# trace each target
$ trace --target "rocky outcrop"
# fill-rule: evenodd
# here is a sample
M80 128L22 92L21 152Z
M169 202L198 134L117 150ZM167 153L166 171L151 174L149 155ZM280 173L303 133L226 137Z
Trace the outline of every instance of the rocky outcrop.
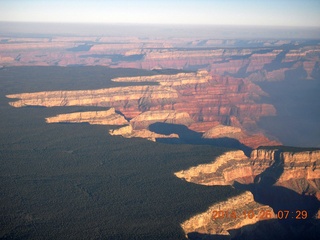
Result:
M291 189L301 194L311 194L316 196L320 201L320 150L312 151L296 152L295 153L289 152L281 152L280 157L283 161L284 167L284 171L276 183L276 185L286 187Z
M47 107L60 106L91 106L112 107L121 112L127 118L132 118L131 125L136 129L147 129L150 124L157 122L180 124L188 126L193 130L204 132L219 124L225 125L231 127L239 128L243 131L235 134L232 137L249 146L253 147L257 147L261 145L269 145L275 143L264 136L259 130L256 123L261 116L271 116L276 114L275 108L269 104L263 104L257 103L261 97L266 95L261 88L247 80L228 77L224 77L218 76L203 70L195 73L184 73L168 75L161 75L130 77L114 79L114 81L145 82L157 82L161 85L155 85L121 87L93 90L63 91L54 91L31 93L11 94L6 96L9 98L16 98L21 99L10 103L13 107L34 106L43 106ZM254 134L249 133L253 130Z
M246 192L222 202L219 202L211 206L210 206L208 210L193 217L180 224L185 233L188 238L188 233L192 233L196 232L200 234L221 235L230 235L230 230L238 229L242 227L247 225L254 224L262 220L268 220L276 218L272 208L268 206L257 203L254 199L252 193L246 191Z
M134 118L130 120L130 123L134 129L147 129L151 124L159 122L164 123L176 124L180 124L188 126L192 123L194 122L194 120L190 118L189 114L185 112L178 112L174 110L157 110L155 111L149 111L141 113L141 114Z
M294 153L275 149L257 149L252 151L250 158L246 157L242 151L238 151L228 152L216 158L214 162L193 167L187 170L183 170L175 173L176 176L189 182L193 182L199 184L212 186L215 185L233 185L235 181L245 184L253 183L260 180L259 175L272 166L277 166L278 170L268 172L267 177L274 179L275 186L283 186L292 190L300 194L307 194L316 196L320 201L320 150L298 152Z
M269 146L280 145L281 143L275 140L271 140L266 137L261 133L251 133L251 134L244 130L239 127L226 126L220 124L210 129L203 134L202 138L210 139L221 138L230 138L239 140L239 142L245 145L250 146L254 148L256 148L262 145L265 146Z
M117 129L111 130L109 131L110 135L122 136L126 138L143 138L154 142L158 139L156 138L178 138L180 137L176 134L165 135L163 134L158 134L149 130L145 129L139 130L134 130L132 126L130 125Z
M81 112L77 112L66 114L60 114L56 116L46 118L46 122L49 123L61 123L65 122L70 123L87 123L91 124L108 125L124 125L128 124L128 121L121 115L117 113L116 113L114 108L104 111L97 111Z
M207 71L203 70L195 73L182 73L171 75L161 75L147 76L129 77L125 77L112 79L112 81L119 82L158 82L160 85L172 87L173 86L181 86L185 85L205 83L209 82L212 78Z
M252 193L247 191L240 195L212 205L207 211L194 216L181 224L186 236L192 239L192 234L215 235L213 236L236 234L240 231L245 235L244 231L253 231L256 225L259 221L277 219L276 215L273 210L282 211L286 208L290 208L293 214L299 207L298 202L301 201L302 209L309 208L308 214L312 214L309 219L310 222L315 218L319 219L319 213L318 209L320 198L320 186L319 182L320 178L320 170L319 166L320 162L320 150L304 151L292 152L274 148L262 148L253 150L250 157L245 156L242 151L236 151L228 152L216 158L214 162L207 164L203 164L175 173L177 177L189 182L210 186L218 185L249 186L247 189L251 189ZM305 226L296 232L288 226L281 225L280 221L276 221L271 223L282 231L284 235L289 233L293 235L299 233L302 237L305 232L309 231L308 234L315 230ZM286 224L297 216L289 217ZM290 193L291 198L285 195ZM248 218L249 211L252 216ZM255 198L251 194L255 192ZM242 228L238 232L234 230ZM265 205L268 202L271 206Z
M42 106L46 107L63 106L90 106L113 107L123 113L126 117L130 118L135 116L142 112L144 107L147 109L153 106L157 106L169 102L175 102L178 97L177 91L169 87L157 86L133 86L129 87L121 87L93 90L63 91L55 91L31 93L13 94L6 96L9 98L19 98L20 100L8 103L14 107L33 106Z
M60 66L79 65L90 66L97 65L120 68L165 69L170 68L187 70L205 68L215 74L219 75L244 77L254 81L278 81L284 79L287 71L291 71L300 68L307 73L307 79L316 79L312 73L320 59L320 47L316 41L312 46L309 42L302 40L298 41L278 40L240 40L235 40L179 38L149 38L143 39L135 37L95 37L90 37L17 38L4 38L0 45L0 65L11 66L51 66L56 65ZM187 84L188 80L181 84ZM170 85L170 81L165 84Z
M191 168L187 170L183 170L175 173L176 176L185 180L189 182L193 182L199 184L210 186L219 185L232 185L236 181L242 183L252 183L257 175L264 171L267 167L271 166L274 162L274 160L270 160L262 159L264 160L257 159L253 161L249 158L240 150L236 151L228 152L216 158L214 162L209 164L202 164Z
M242 128L228 126L220 125L219 125L210 129L204 133L202 137L205 138L211 138L228 137L232 137L242 132L241 129Z

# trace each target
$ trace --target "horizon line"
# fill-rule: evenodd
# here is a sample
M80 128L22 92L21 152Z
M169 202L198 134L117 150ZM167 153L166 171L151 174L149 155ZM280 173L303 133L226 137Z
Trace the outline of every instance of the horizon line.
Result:
M51 24L49 25L55 24L59 25L59 24L82 25L106 25L113 26L111 25L118 26L133 26L131 25L140 26L166 26L166 27L170 26L179 27L177 26L184 27L238 27L259 28L283 28L294 29L292 28L298 29L296 28L302 29L307 28L320 29L320 26L306 26L280 25L253 25L239 24L216 24L194 23L142 23L136 22L138 23L120 22L53 22L23 21L12 21L0 20L0 23L4 23L25 24Z

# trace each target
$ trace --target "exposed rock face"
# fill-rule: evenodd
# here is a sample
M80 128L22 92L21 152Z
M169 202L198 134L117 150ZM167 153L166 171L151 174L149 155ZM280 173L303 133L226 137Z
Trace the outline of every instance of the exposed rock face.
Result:
M8 98L20 98L21 100L9 103L14 107L33 106L43 106L47 107L60 106L92 106L113 107L122 112L129 118L137 115L143 110L139 110L144 106L147 108L168 102L175 101L178 97L176 90L167 87L159 86L134 86L130 87L120 87L104 89L94 90L64 91L54 91L46 92L28 93L7 95Z
M168 135L160 134L155 133L146 129L138 130L134 130L131 125L117 129L109 131L110 135L115 135L122 136L126 138L143 138L155 142L157 138L178 138L180 137L176 134L172 134Z
M46 118L46 122L49 123L59 123L63 122L74 123L87 123L91 124L108 125L123 125L128 124L128 121L121 115L116 113L114 108L112 108L106 111L98 111L82 112L78 112L66 114L60 114L56 116L52 117Z
M281 144L277 141L273 141L265 137L263 134L259 133L258 134L254 133L249 133L243 129L242 129L238 127L225 126L220 124L205 132L202 137L205 138L209 139L220 138L226 138L224 137L236 139L240 142L246 145L251 147L256 148L262 145L265 146L270 146L277 145Z
M149 111L141 113L141 114L134 118L130 120L130 124L132 125L134 129L147 129L149 125L158 122L176 124L180 124L188 126L189 125L194 122L194 120L190 118L189 114L185 112L179 112L172 110L162 110L158 111Z
M126 118L132 118L131 123L134 129L147 129L150 124L158 122L181 124L188 126L193 130L204 132L219 124L235 127L233 130L237 128L237 132L231 136L248 146L255 147L262 145L279 144L279 142L271 141L262 134L258 129L255 122L262 116L269 116L277 114L275 108L269 104L258 104L257 100L266 95L258 86L247 80L213 75L203 70L196 73L184 73L169 75L164 75L129 77L114 79L114 81L129 82L159 82L159 86L141 86L119 87L95 90L63 91L57 91L15 94L7 95L8 98L19 98L20 100L10 103L13 107L34 106L43 106L47 107L60 106L93 106L112 107L124 114ZM206 137L210 136L209 132Z
M319 182L320 178L320 150L297 152L288 152L276 149L257 149L252 151L250 158L246 157L242 151L238 151L228 152L216 158L215 162L208 164L204 164L185 170L175 173L176 176L190 182L209 186L218 185L235 185L235 181L244 184L243 186L253 186L261 181L276 186L281 186L295 191L293 202L290 203L291 199L285 199L284 195L278 196L283 202L275 209L283 211L286 207L296 211L297 207L292 209L297 200L296 195L311 199L308 195L314 195L320 202L320 186ZM181 226L188 237L192 233L219 235L232 235L236 231L230 231L264 220L277 219L277 218L272 208L264 204L257 203L250 192L245 193L227 200L213 205L205 212L197 215L182 223ZM260 198L264 199L270 196L271 205L273 208L277 204L275 195L269 196L271 192L263 193L263 189L267 188L272 192L278 188L266 185L257 186L252 188L256 192L255 199ZM320 203L313 197L312 204L310 199L302 201L308 201L313 205L308 207L313 209L311 217L319 218L319 214L318 207ZM285 230L278 221L272 223L285 234L293 231L287 225ZM302 235L307 231L315 231L308 228L303 228L296 232ZM249 218L246 214L251 211L253 218ZM217 217L217 211L223 214L221 217ZM252 227L248 227L249 231L252 231ZM269 212L264 216L260 214Z
M173 86L181 86L185 85L205 83L209 82L212 78L208 73L207 71L201 70L203 71L199 71L196 73L181 73L173 75L163 75L147 76L129 77L117 78L113 79L113 81L118 82L159 82L160 85L172 87Z
M256 161L252 161L240 150L236 151L228 152L218 157L213 163L207 164L202 164L192 168L175 173L176 177L182 178L189 182L193 182L199 184L211 186L218 185L233 185L234 181L242 183L249 183L253 182L255 177L262 172L268 167L274 163L274 160L256 159Z
M260 204L254 201L253 194L247 191L242 194L231 198L223 202L220 202L213 205L205 212L197 215L189 219L181 224L182 228L186 234L194 232L205 234L220 235L231 235L227 230L237 229L247 225L256 223L262 220L265 220L262 213L268 213L268 220L276 218L272 208L268 206ZM224 215L224 217L219 218L215 217L215 211L224 211L229 215ZM247 215L250 211L253 217L252 218Z
M320 150L316 151L310 151L293 153L289 152L284 152L280 154L280 158L283 159L284 167L284 171L275 185L287 187L301 194L311 194L316 196L320 201Z
M318 43L311 44L303 40L298 41L278 40L241 40L239 49L239 40L204 39L188 38L171 39L163 38L152 38L140 39L136 37L64 37L42 38L3 38L0 47L0 65L9 66L49 66L56 65L60 66L79 65L89 66L96 65L115 67L154 69L160 68L191 69L203 67L215 74L227 76L238 76L247 78L253 81L276 81L283 80L287 72L300 68L305 71L308 79L315 79L312 73L316 70L320 60L320 48ZM186 85L189 80L184 82ZM170 80L166 84L170 84Z
M206 132L203 134L203 138L212 138L221 137L230 136L234 135L238 133L241 133L241 128L234 127L221 125L219 125L210 129Z
M279 150L256 149L252 151L250 158L246 157L242 151L228 152L218 157L213 163L200 165L192 168L175 173L177 177L185 179L187 181L209 186L218 185L233 185L235 181L242 183L254 183L255 180L259 181L258 175L277 162L283 170L280 176L278 176L276 171L270 172L267 176L274 179L275 185L279 186L283 186L293 190L300 194L310 194L315 195L320 201L320 150L293 153L289 152L283 152Z

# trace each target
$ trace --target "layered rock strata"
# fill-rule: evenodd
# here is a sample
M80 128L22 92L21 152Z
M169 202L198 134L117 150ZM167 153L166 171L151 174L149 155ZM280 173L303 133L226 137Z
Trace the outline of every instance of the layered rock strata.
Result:
M193 217L180 224L182 228L188 238L188 234L196 232L200 234L221 235L230 235L230 230L238 229L242 227L247 225L254 224L262 220L270 219L274 219L275 215L272 208L266 205L260 204L254 201L254 198L251 192L246 191L242 194L228 199L228 200L214 204L215 205L210 206L208 210ZM220 218L216 215L220 213ZM266 213L268 215L266 218ZM250 214L250 217L247 215Z
M277 171L275 171L268 173L268 177L274 180L274 185L279 186L283 186L301 194L315 195L320 201L320 150L308 151L292 153L293 152L285 152L275 149L271 150L263 149L257 149L252 151L250 158L246 157L241 150L228 152L216 158L214 162L207 164L203 164L175 173L176 176L190 182L209 186L220 185L233 185L235 181L244 184L254 183L256 181L260 181L259 175L276 163L277 163L280 170L282 169L280 176L277 176Z
M279 142L271 141L262 134L257 128L256 123L261 116L269 116L277 114L275 108L269 104L258 104L257 102L261 97L267 95L258 86L245 79L240 79L229 77L220 77L203 70L195 73L183 73L168 75L164 75L129 77L113 79L114 81L129 82L158 82L160 85L152 86L141 86L117 87L105 89L91 90L65 91L52 91L32 93L12 94L6 96L9 98L16 98L21 99L9 104L15 107L32 106L43 106L47 107L60 106L91 106L112 107L121 112L127 118L132 118L131 123L134 129L147 129L150 124L157 122L180 124L186 125L192 130L200 132L205 132L219 124L240 128L242 133L238 132L234 137L244 144L253 147L257 147L261 145L271 145Z
M202 70L199 71L195 73L180 73L173 75L163 75L147 76L129 77L125 77L112 79L112 81L119 82L158 82L160 85L172 87L175 86L181 86L185 85L206 83L213 78L207 73L209 72Z
M256 163L251 161L241 150L236 151L228 152L216 158L214 162L209 164L202 164L191 168L187 170L183 170L175 173L176 176L185 180L189 182L193 182L198 184L210 186L219 185L233 185L234 181L237 181L241 183L248 183L253 182L255 177L262 172L273 163L273 160L266 160L264 159Z
M320 61L320 48L318 42L311 43L304 40L297 41L279 40L243 40L239 41L234 39L227 40L215 39L175 38L170 39L164 38L150 38L142 39L135 37L93 37L86 37L18 38L0 38L0 66L70 66L74 65L93 66L97 65L117 68L162 69L170 68L187 70L205 68L219 75L244 77L253 81L277 81L285 79L287 72L299 69L306 73L302 78L315 79L314 73Z
M141 113L141 114L134 118L130 120L130 123L134 129L147 129L151 124L156 123L165 123L176 124L180 124L188 126L194 122L194 120L190 118L189 114L185 112L178 112L174 110L157 110L153 111L149 111Z
M8 103L14 107L35 106L53 107L56 106L90 106L113 107L125 114L126 117L131 118L141 113L144 107L148 109L153 106L157 106L169 102L174 102L178 97L177 90L168 87L158 86L134 86L130 87L120 87L103 89L93 90L63 91L52 91L32 93L12 94L6 96L9 98L19 98L20 100Z
M97 111L81 112L77 112L66 114L60 114L56 116L46 118L46 122L49 123L65 123L63 122L72 123L87 123L91 124L108 125L124 125L128 124L128 121L121 115L116 113L114 108L104 111Z
M243 184L258 184L267 181L270 186L264 185L258 188L253 188L259 198L263 195L263 201L269 197L274 208L276 204L277 195L269 196L271 192L263 193L263 188L268 188L272 192L272 186L280 186L294 191L302 196L309 197L308 195L314 195L320 202L320 150L296 152L289 152L276 149L258 149L253 150L250 157L245 156L242 151L236 151L228 152L216 158L213 163L203 164L175 173L177 177L193 183L210 186L221 185L232 185L236 182ZM230 231L265 220L277 219L277 218L272 208L266 205L258 203L254 200L252 193L246 191L240 195L212 205L208 210L193 217L182 223L181 226L188 237L191 233L218 235L228 235L235 231ZM280 208L281 212L286 206L289 207L289 202L284 201ZM316 206L307 206L311 209L320 205L314 197L313 204ZM319 218L319 211L311 211L316 214L310 218ZM280 195L277 200L282 199L286 196ZM292 204L296 204L297 198L296 196ZM249 210L252 217L247 218ZM274 223L279 227L279 222ZM299 234L304 234L301 229Z
M250 147L256 148L262 145L264 146L271 145L279 145L279 142L275 140L271 140L266 137L261 133L254 133L256 134L249 133L242 128L238 127L226 126L220 124L210 129L203 134L202 138L210 139L221 138L230 138L240 140L238 141Z
M164 135L166 134L159 134L151 131L147 129L136 130L135 131L131 125L117 129L111 130L109 132L110 135L122 136L126 138L143 138L152 141L157 142L155 141L159 138L178 138L180 137L176 134Z

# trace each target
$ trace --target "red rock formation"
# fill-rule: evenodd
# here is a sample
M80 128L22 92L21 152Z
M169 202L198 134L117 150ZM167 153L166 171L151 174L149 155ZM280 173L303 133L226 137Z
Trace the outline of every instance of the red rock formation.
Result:
M229 125L243 129L243 134L237 138L242 142L251 147L274 144L276 142L269 141L263 134L259 133L251 134L250 131L257 130L255 123L261 116L268 116L276 114L273 106L268 104L257 104L256 101L262 96L266 95L258 86L247 80L228 77L223 77L215 75L211 75L206 71L200 71L197 73L181 73L173 75L166 75L146 76L118 78L113 81L130 82L158 82L159 86L143 86L119 87L107 89L93 90L69 91L59 91L32 93L16 94L7 95L10 98L20 98L20 100L9 103L13 106L17 107L33 105L50 107L55 106L96 106L113 107L117 110L122 112L127 118L133 118L132 123L134 127L142 128L146 128L149 124L147 120L149 114L151 117L153 112L136 117L141 113L148 111L162 111L166 114L173 113L186 114L183 121L173 121L172 123L191 125L194 121L199 124L193 125L190 129L197 129L202 132L206 131L218 124ZM137 119L144 117L146 118L144 122ZM157 121L163 122L163 118L159 118ZM153 118L152 123L156 122Z
M320 201L320 181L320 170L319 166L320 162L320 151L309 151L293 153L291 152L282 152L278 150L257 149L252 152L250 158L246 157L242 151L227 152L217 158L211 163L207 164L203 164L184 170L174 173L177 177L190 182L203 185L231 185L236 181L245 184L252 183L260 180L255 178L266 170L276 162L278 167L283 167L280 177L276 175L276 171L269 171L268 176L275 179L275 185L286 187L295 191L300 194L310 194L316 196ZM192 217L181 224L181 226L186 234L196 232L204 234L223 235L229 235L231 229L237 229L264 220L277 219L276 215L271 207L257 203L250 192L244 192L243 194L228 199L210 206L208 210ZM258 214L262 212L268 212L268 217L260 219ZM243 212L251 211L253 215L252 219L245 216ZM229 214L221 217L214 217L214 212L219 212L223 214ZM319 218L319 213L313 217Z
M114 108L112 108L106 111L99 111L81 112L77 112L66 114L60 114L56 116L46 118L46 122L49 123L59 123L63 122L74 123L87 123L91 124L108 125L123 125L128 124L128 121L121 115L116 113Z
M272 150L261 149L257 149L252 151L250 158L246 157L242 151L238 151L228 152L216 158L214 162L193 167L187 170L183 170L175 173L176 176L190 182L205 185L232 185L236 181L242 183L253 183L255 178L277 161L284 169L280 176L276 176L274 171L270 173L275 180L275 185L279 186L283 186L293 190L300 194L307 194L316 196L320 201L320 150L299 152L295 153L289 152L282 152L276 149ZM279 159L275 159L277 154L279 155Z
M172 110L161 110L159 111L149 111L141 113L141 114L134 118L130 120L130 124L133 128L134 129L147 129L151 124L159 122L165 123L176 124L180 124L188 126L192 123L194 122L190 117L188 113L183 112L179 112Z

